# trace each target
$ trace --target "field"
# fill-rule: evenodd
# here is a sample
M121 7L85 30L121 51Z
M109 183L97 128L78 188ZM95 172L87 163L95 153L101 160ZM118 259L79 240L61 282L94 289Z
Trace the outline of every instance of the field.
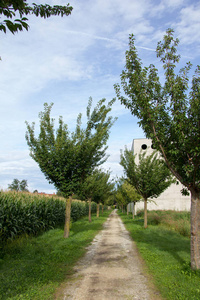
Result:
M111 211L106 211L98 218L93 213L92 218L92 223L88 223L88 217L83 217L76 222L72 223L69 239L63 239L63 228L52 229L40 234L36 237L28 237L22 236L6 244L0 251L0 299L3 300L8 299L17 300L21 299L26 300L49 300L53 299L57 288L65 281L72 272L72 268L77 261L86 251L86 246L90 244L94 237L102 227L102 225L106 220Z
M131 236L136 243L140 253L146 264L149 270L149 274L153 277L154 282L164 299L173 300L195 300L200 299L200 271L191 271L190 266L190 241L189 237L190 217L189 213L185 212L161 211L154 211L152 212L148 212L148 228L144 230L143 223L143 212L140 212L138 216L133 220L131 215L128 216L124 214L119 213L125 225Z
M16 192L6 192L0 191L0 240L1 244L14 239L23 235L27 236L32 235L37 235L37 234L64 224L65 216L65 199L57 197L49 197L41 196L36 194ZM71 212L71 216L72 222L76 221L82 217L88 215L89 208L88 203L74 200L72 203ZM95 212L97 207L96 203L92 203L92 212Z

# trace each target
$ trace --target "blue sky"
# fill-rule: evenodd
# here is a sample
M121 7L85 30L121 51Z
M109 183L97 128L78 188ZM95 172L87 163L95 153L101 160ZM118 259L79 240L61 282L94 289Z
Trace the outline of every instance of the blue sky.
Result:
M0 53L1 58L0 65L0 181L0 189L6 189L14 178L27 179L29 190L50 193L55 191L54 186L49 184L37 165L29 156L29 150L25 138L26 127L25 121L39 123L38 113L43 110L43 104L53 102L52 116L56 119L61 115L71 131L73 131L77 116L81 112L84 117L89 97L93 98L94 106L100 99L105 98L109 101L115 96L113 85L120 82L120 76L125 64L125 52L128 48L128 42L129 34L134 33L139 54L145 66L154 63L160 69L160 65L155 53L157 42L161 40L167 28L173 28L176 36L180 39L179 51L181 55L180 68L189 60L195 66L200 63L200 1L194 0L100 0L73 0L70 3L74 8L70 17L54 17L44 20L33 16L29 17L30 28L28 32L24 31L14 35L1 32ZM133 138L141 138L145 137L134 116L117 101L113 106L112 115L119 118L111 129L107 152L110 156L108 161L101 167L112 170L112 176L121 176L123 172L119 162L120 150L126 145L131 148ZM41 0L34 3L67 4L62 0ZM161 79L164 74L160 73Z

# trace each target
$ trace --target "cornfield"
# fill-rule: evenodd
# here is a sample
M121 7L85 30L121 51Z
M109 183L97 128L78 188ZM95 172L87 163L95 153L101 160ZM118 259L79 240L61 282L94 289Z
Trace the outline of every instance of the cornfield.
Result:
M0 241L4 242L22 235L35 235L42 231L45 231L56 227L60 225L64 224L65 216L65 199L63 198L47 197L33 194L17 192L6 192L0 191ZM88 204L84 202L78 201L72 201L71 213L72 221L76 221L83 216L88 214ZM96 212L96 205L94 202L92 205L92 212Z

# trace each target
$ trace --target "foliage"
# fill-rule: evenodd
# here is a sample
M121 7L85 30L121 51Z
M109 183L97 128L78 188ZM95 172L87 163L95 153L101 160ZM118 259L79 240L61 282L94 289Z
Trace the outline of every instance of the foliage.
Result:
M100 169L95 169L90 176L88 176L81 186L81 197L84 199L88 200L89 204L89 211L88 216L89 222L92 222L91 213L92 212L91 205L91 201L93 201L98 204L97 205L97 216L99 217L100 202L101 204L102 202L102 211L106 201L111 194L114 187L114 183L113 185L109 180L110 176L110 172L109 171L105 172Z
M132 220L131 216L120 214L121 217L128 231L136 244L139 251L149 270L150 275L154 278L154 281L163 299L170 300L183 300L187 299L200 300L200 291L199 287L200 273L199 271L194 271L190 269L190 243L189 239L171 230L167 229L162 226L149 226L146 230L142 227L143 221L140 217ZM167 212L166 220L167 216L171 216L171 212ZM181 212L179 215L181 221Z
M28 192L27 186L28 188L27 180L25 180L19 181L18 179L14 179L12 183L13 184L9 184L8 187L9 190L14 191Z
M61 116L59 119L59 126L55 135L54 123L54 119L50 118L51 109L53 104L49 105L45 102L44 107L44 112L39 113L40 123L40 132L38 138L35 137L35 124L30 125L26 122L27 127L26 138L30 151L31 157L38 163L41 170L49 182L53 184L59 192L61 192L64 197L69 197L66 201L66 209L64 231L64 237L68 239L70 228L70 216L72 195L75 193L80 193L82 184L95 168L104 163L107 159L106 152L107 148L106 144L109 137L109 131L114 122L113 118L108 115L114 100L108 102L107 107L105 104L106 99L101 99L91 113L92 102L92 98L90 98L86 111L87 119L87 124L85 129L81 129L81 121L82 115L78 114L76 129L71 135L66 124L65 125Z
M148 67L143 67L136 50L134 37L132 34L129 39L129 49L126 53L126 65L124 70L121 75L121 84L127 98L121 95L119 85L115 85L116 92L119 99L126 107L130 109L131 113L138 117L140 126L142 127L147 137L152 139L155 149L160 151L173 175L184 185L183 194L187 194L189 189L191 193L191 266L194 269L200 269L200 169L200 71L200 66L198 65L190 83L190 71L192 66L190 62L176 74L177 66L181 56L176 54L179 41L173 37L173 29L168 29L163 40L159 42L156 50L157 54L163 64L165 75L165 81L163 85L160 81L156 67L152 64Z
M64 6L57 5L51 6L47 4L43 5L44 4L38 4L40 5L33 3L32 5L28 5L27 0L1 0L0 3L0 15L1 15L7 18L1 22L0 23L0 31L4 31L2 32L6 33L8 29L13 34L24 29L28 30L29 26L27 22L28 20L26 16L30 15L34 15L37 17L39 16L43 18L49 18L50 16L57 15L62 17L65 15L67 16L71 14L73 8L68 4ZM16 17L17 16L19 17L13 21L12 19Z
M89 210L89 206L87 202L79 201L74 201L76 200L72 201L71 213L71 217L74 222L78 220L84 216L88 215ZM97 209L97 206L95 202L92 202L91 205L91 213L95 213Z
M127 204L132 202L134 203L140 201L141 197L141 195L137 192L135 187L132 185L126 180L122 179L123 180L119 181L117 189L117 198L120 192L123 199L124 204Z
M106 107L105 103L105 99L100 100L91 113L92 100L90 97L87 109L87 124L86 129L81 129L81 114L78 115L76 129L71 135L66 124L65 125L61 116L59 119L59 126L55 135L54 124L54 119L50 119L50 114L52 105L44 104L44 112L39 113L40 121L40 132L38 138L35 137L35 131L34 124L30 125L26 121L27 127L26 138L30 151L31 157L38 163L41 170L49 182L54 184L56 188L66 196L71 195L74 193L79 193L82 182L91 174L95 167L99 166L107 160L106 152L107 148L106 144L109 137L109 131L114 122L112 116L107 116L111 109L113 101L110 101Z
M55 293L57 288L59 289L60 285L70 279L70 275L74 272L73 268L77 261L86 253L86 247L90 244L97 233L102 229L102 225L106 220L110 212L106 211L103 216L98 217L100 218L93 217L93 223L89 225L86 217L72 224L70 235L70 239L63 239L63 230L57 228L44 233L37 237L22 238L14 241L6 245L2 252L0 249L0 300L10 299L39 300L51 300L55 299Z
M163 159L159 159L157 154L154 150L151 155L146 156L146 152L144 152L139 154L139 162L137 165L135 160L137 153L135 156L132 151L125 148L124 155L121 151L121 157L120 164L124 167L124 172L127 178L127 181L133 186L134 186L138 193L143 197L144 203L145 216L144 221L144 227L147 227L147 202L148 198L153 198L157 197L166 189L170 186L173 180L171 173L167 167Z
M134 186L129 183L128 181L123 178L122 178L118 181L117 185L116 198L118 205L122 207L122 211L123 209L123 205L127 205L127 215L128 213L129 208L128 205L129 203L133 203L132 206L132 215L134 219L135 213L135 203L141 200L141 196L137 191Z
M145 199L158 197L165 189L171 185L172 181L172 176L163 159L159 159L157 154L155 151L151 154L147 156L145 152L139 154L139 162L137 165L135 159L138 154L134 155L132 151L126 148L123 154L121 151L120 164L124 167L124 172L127 178L127 181L133 186L134 186L138 193Z
M181 69L179 75L175 75L176 65L179 61L180 56L176 54L177 46L179 41L173 37L173 30L168 29L163 42L158 42L157 52L157 56L161 59L165 73L165 82L163 86L159 80L158 71L152 63L149 67L142 68L142 64L138 56L134 43L134 36L131 35L129 41L129 49L126 53L126 68L121 75L121 82L124 92L130 98L126 98L120 95L120 89L119 84L115 86L120 101L135 115L139 118L139 122L148 138L152 138L155 149L160 150L165 159L168 166L173 173L189 190L194 189L199 192L200 186L200 109L200 66L197 67L190 86L189 83L189 72L192 66L189 62L185 67ZM189 92L189 85L191 88Z
M118 205L122 206L126 204L125 200L121 191L118 189L115 194L115 199Z
M64 211L65 203L58 199L42 197L42 196L21 193L5 192L0 192L0 208L1 212L0 217L0 236L3 241L14 238L21 235L26 234L36 234L41 231L53 228L57 225L64 223Z
M190 212L185 211L181 211L163 210L165 211L160 210L157 210L153 211L148 211L148 223L151 225L159 225L165 228L175 231L183 236L187 237L189 238L191 234L190 233ZM145 215L143 210L137 212L137 216L141 218Z
M96 203L105 203L108 197L111 195L114 188L114 184L110 179L110 173L109 171L105 172L103 170L99 169L95 169L91 175L86 179L82 186L82 193L85 198L86 196L86 199L90 198Z
M0 242L15 238L22 235L33 235L37 234L42 231L45 231L58 226L64 224L65 216L65 202L63 198L48 197L31 194L24 193L4 192L0 192ZM86 203L79 201L73 201L72 203L71 216L73 221L76 221L80 218L88 214L88 206ZM94 202L92 205L92 212L96 212L96 205Z

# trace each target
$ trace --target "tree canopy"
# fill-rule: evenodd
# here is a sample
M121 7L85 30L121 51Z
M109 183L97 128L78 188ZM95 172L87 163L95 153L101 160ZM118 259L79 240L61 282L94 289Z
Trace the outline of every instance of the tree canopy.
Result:
M128 205L129 203L133 203L133 212L132 210L133 217L134 219L135 211L135 206L136 202L140 201L141 199L141 195L137 192L136 188L127 181L128 180L123 179L120 182L119 186L118 184L118 193L121 193L123 200L123 201L127 206L127 214L128 212Z
M29 5L26 0L0 0L0 15L8 19L6 19L0 22L0 31L4 31L2 32L6 33L8 29L13 34L24 29L28 30L29 26L27 22L28 21L27 16L30 15L34 15L37 17L39 16L43 18L49 18L50 16L57 15L62 17L70 15L73 9L69 4L64 6L58 5L51 6L48 4L35 4ZM18 17L15 19L13 18Z
M188 189L191 193L191 267L200 269L200 165L200 66L198 65L193 76L190 73L192 66L189 61L178 73L177 68L181 56L177 54L178 39L174 38L174 30L168 29L162 41L159 42L156 50L157 56L163 64L165 79L164 83L160 80L157 68L152 64L148 67L143 67L135 46L135 40L134 35L130 35L129 40L129 50L126 51L126 62L125 69L121 74L121 85L127 97L122 95L120 89L120 85L116 83L115 87L118 98L139 120L139 124L143 129L147 137L152 139L155 149L159 150L166 162L169 168L174 175L185 187L182 193L186 193Z
M106 172L100 169L95 169L92 174L88 177L87 177L82 186L82 191L83 195L87 198L91 197L94 202L98 203L102 202L103 203L107 197L109 197L112 192L114 188L114 184L110 179L110 171L106 171Z
M120 163L123 167L128 182L133 186L134 186L138 193L143 197L144 201L144 210L145 216L144 223L144 227L147 227L147 203L148 199L152 198L156 198L166 189L170 186L173 181L172 175L165 162L163 159L159 159L157 154L155 151L151 154L147 156L145 152L139 154L139 162L140 163L136 164L135 159L137 154L134 155L132 151L126 148L123 154L121 151Z
M54 119L49 116L53 105L44 104L44 112L39 113L40 123L40 132L38 138L35 135L35 123L30 124L26 122L27 127L26 138L28 145L30 148L30 155L38 164L41 170L49 182L55 185L56 188L66 196L71 195L80 191L82 182L89 176L96 167L104 163L108 157L106 153L107 148L106 144L109 137L109 131L115 120L111 116L107 116L111 110L111 108L113 101L108 102L107 106L105 105L106 99L101 99L91 113L92 101L90 97L87 108L87 124L85 129L81 127L81 121L82 115L78 114L76 127L74 132L70 133L67 124L64 123L62 117L59 118L59 125L57 130L55 133L54 124Z
M163 41L158 43L157 50L157 56L161 59L165 73L165 82L163 86L160 81L157 68L152 64L148 67L143 68L135 46L135 39L132 34L129 39L129 49L126 53L126 65L124 70L121 75L121 84L124 91L128 98L120 95L120 85L115 85L116 91L119 99L126 107L130 109L131 113L137 116L139 120L139 124L143 129L147 137L152 139L155 148L160 151L165 159L168 166L172 172L183 185L190 191L194 190L199 193L200 189L200 97L200 66L197 67L192 79L191 85L189 85L189 72L192 65L189 63L176 74L176 64L179 62L180 56L176 54L179 41L173 37L173 30L168 29Z
M15 178L12 183L8 185L8 189L12 191L17 191L17 192L19 191L24 192L28 192L27 186L28 188L27 180L23 179L25 180L21 180L21 181Z
M103 206L104 205L106 201L112 194L114 188L114 184L110 178L110 171L106 171L106 172L100 169L95 169L90 176L88 176L82 185L81 190L82 188L82 197L85 199L89 199L89 203L90 205L91 201L96 202L98 206L97 212L97 216L99 216L99 205L101 202ZM89 214L89 220L91 223L91 214Z

